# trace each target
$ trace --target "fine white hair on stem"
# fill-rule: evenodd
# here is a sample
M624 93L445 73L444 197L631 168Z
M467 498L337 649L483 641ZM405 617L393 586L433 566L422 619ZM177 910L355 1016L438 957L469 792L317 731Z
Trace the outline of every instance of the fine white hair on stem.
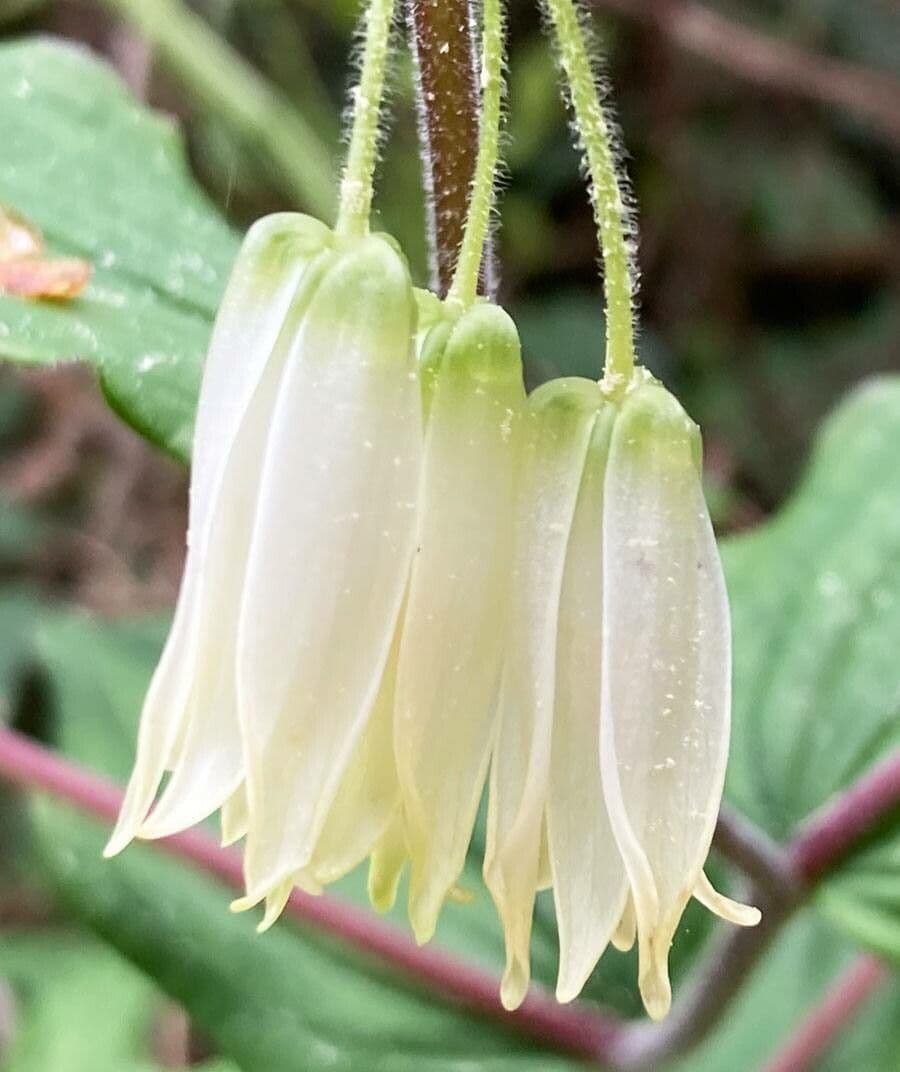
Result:
M563 73L564 96L571 113L575 138L582 151L583 166L588 182L603 260L607 318L607 352L604 385L614 391L621 391L631 379L634 363L635 304L638 274L636 262L637 230L636 215L617 129L611 115L607 86L598 58L599 51L589 18L577 0L541 0L546 27L555 42L557 61Z
M468 201L465 195L475 164L476 133L473 128L480 110L480 49L476 47L479 21L474 0L405 0L409 42L415 85L415 102L425 198L426 227L433 289L443 295L449 288L459 252ZM438 89L432 82L437 69L450 68L454 77L444 80L444 88ZM453 87L447 97L447 85Z
M478 85L481 98L475 165L470 179L465 228L448 300L464 307L474 301L480 282L485 283L485 248L488 244L496 214L497 181L504 108L505 78L505 25L502 0L483 0L481 7L480 55L481 59Z
M352 79L343 116L344 141L347 147L346 164L341 183L341 205L337 226L338 231L367 230L371 210L373 179L382 155L382 148L389 125L386 116L392 78L392 62L397 42L397 5L395 0L367 0L363 14L357 24L352 45L350 68Z
M636 201L627 165L630 155L625 146L613 99L613 91L596 25L596 20L580 0L574 0L574 6L591 64L594 83L608 131L608 139L623 205L622 223L629 257L629 266L634 297L636 298L640 285L640 274L637 259L639 232ZM594 185L587 157L587 149L575 116L571 89L564 77L561 82L561 91L570 116L570 124L581 154L581 173L586 182ZM547 0L540 0L542 20L548 33L552 37L552 14ZM558 68L563 69L559 46L555 41L554 53Z
M415 107L419 147L422 160L422 177L425 202L425 216L426 236L431 263L430 268L432 283L436 290L440 289L438 258L438 236L437 232L434 178L431 164L432 150L418 41L415 24L414 6L412 0L405 0L405 5L408 41L413 71Z

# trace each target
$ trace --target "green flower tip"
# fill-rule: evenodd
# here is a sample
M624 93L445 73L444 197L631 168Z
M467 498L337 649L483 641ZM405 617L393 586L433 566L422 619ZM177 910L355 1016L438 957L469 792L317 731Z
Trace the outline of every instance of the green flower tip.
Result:
M464 392L487 388L494 390L518 386L524 394L521 348L515 324L504 310L488 302L481 302L463 311L447 303L438 303L438 308L417 299L421 318L424 313L433 323L423 334L420 320L419 368L422 387L425 416L429 415L436 381L440 378Z
M368 352L382 354L385 360L405 359L407 340L411 338L415 325L415 305L407 263L391 241L380 235L370 235L350 241L343 241L317 290L308 314L309 329L323 335L322 356L325 360L334 348L336 330L347 321L348 308L354 309L353 324L357 339L366 334L371 342Z
M661 464L668 458L675 462L683 458L685 449L689 451L698 470L702 463L702 442L699 428L688 415L674 395L657 382L648 380L627 394L621 405L615 427L616 449L632 452Z
M333 237L331 230L319 220L304 214L285 212L264 217L253 224L246 236L242 254L247 292L256 300L263 298L278 284L292 265L301 260L309 260L332 245Z
M445 365L448 373L460 372L468 382L491 384L506 383L522 379L521 347L517 330L510 316L498 306L488 303L480 303L466 310L454 324L447 343Z

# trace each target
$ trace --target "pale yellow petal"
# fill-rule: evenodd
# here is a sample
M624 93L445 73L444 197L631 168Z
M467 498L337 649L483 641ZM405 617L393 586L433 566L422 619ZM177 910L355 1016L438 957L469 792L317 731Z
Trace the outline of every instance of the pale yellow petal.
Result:
M603 513L604 481L614 409L607 405L596 418L568 541L558 618L556 683L551 766L547 805L547 828L560 949L557 999L565 1003L577 997L605 949L622 915L628 891L626 874L609 821L602 788L600 750L603 601Z
M303 320L288 361L269 438L240 622L238 679L251 821L244 852L248 891L255 896L309 865L336 793L376 702L407 582L413 548L421 449L421 406L412 350L413 300L406 265L387 241L372 235L342 254L327 274Z
M542 892L552 888L553 880L549 851L546 816L542 824L538 862L537 881L537 891Z
M336 881L351 871L370 854L385 832L399 806L399 790L394 755L393 724L395 684L401 627L398 627L375 705L335 796L307 870L323 886Z
M761 914L758 908L740 903L718 892L712 885L705 873L701 872L693 894L694 898L711 912L728 922L744 927L756 926L761 921Z
M246 835L249 824L249 811L245 788L242 783L225 802L222 806L220 817L220 839L223 847L230 846L240 840Z
M558 612L568 538L591 432L602 401L597 385L588 381L564 380L545 385L530 397L525 418L525 447L517 506L509 637L501 690L499 725L492 758L484 875L503 923L506 946L506 967L500 995L506 1008L516 1008L524 998L530 978L529 950L534 900L539 878L541 833L547 797L555 694Z
M404 827L400 810L398 809L371 854L368 881L368 895L373 906L380 912L387 912L394 906L401 877L408 856L404 835Z
M424 451L421 511L397 678L396 753L411 864L409 915L417 941L426 942L434 932L441 905L463 868L487 769L507 622L514 485L524 391L517 333L508 315L487 303L468 311L454 326L434 381Z
M640 958L640 985L649 1014L656 1019L666 1014L670 1001L667 965L669 946L685 906L695 888L708 852L722 793L729 737L731 656L729 612L719 557L704 499L698 467L699 434L676 401L659 386L649 385L627 398L615 426L605 489L604 530L604 694L601 747L605 795L617 842L628 872L636 912Z
M176 751L181 753L180 765L189 768L196 751L195 738L216 714L190 702L216 702L208 683L198 683L199 662L208 662L219 635L209 636L210 606L215 604L221 568L210 567L210 547L223 560L233 561L232 546L239 544L223 514L230 516L232 507L220 501L235 468L235 453L247 450L245 425L249 411L255 408L257 420L265 403L255 402L261 382L277 362L277 344L288 310L297 299L298 290L311 288L310 266L326 243L328 231L318 222L294 213L265 218L251 228L238 256L217 319L204 369L194 438L187 559L172 630L150 686L142 711L135 767L117 824L106 849L106 856L118 852L135 836L149 812L165 770L176 768ZM188 825L218 807L215 801L231 778L235 750L233 730L226 728L222 734L225 770L199 769L196 792L187 794L197 805L187 808L180 825ZM247 469L252 459L238 457L237 466ZM197 730L197 710L204 725ZM234 717L226 711L224 722Z
M627 952L633 948L636 938L636 916L632 896L628 894L622 915L610 940L614 947L621 952Z

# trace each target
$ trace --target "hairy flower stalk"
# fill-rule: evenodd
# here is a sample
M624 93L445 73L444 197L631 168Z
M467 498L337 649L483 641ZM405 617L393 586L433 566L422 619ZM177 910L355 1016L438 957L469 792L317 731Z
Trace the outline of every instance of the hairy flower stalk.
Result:
M592 181L592 195L604 259L607 306L607 360L603 381L561 380L539 389L528 399L523 467L517 506L511 627L500 698L500 721L491 772L485 877L505 927L507 962L500 996L509 1009L522 1003L529 981L529 945L535 895L546 886L553 889L560 938L559 1001L577 996L608 942L626 949L638 938L640 990L648 1013L657 1020L669 1010L668 952L677 925L691 896L732 923L754 925L760 913L717 894L703 872L721 800L729 743L731 662L729 610L719 556L702 491L700 432L672 396L634 363L633 292L621 186L578 11L572 0L545 0Z
M727 759L730 706L729 615L719 557L701 490L699 432L672 396L646 375L638 375L622 402L610 402L596 382L564 379L543 386L530 397L524 422L526 442L517 511L512 622L500 701L500 723L491 774L485 877L504 923L508 954L501 998L509 1008L520 1005L528 986L531 921L536 891L552 886L560 938L559 1001L576 997L608 943L627 949L638 933L641 989L649 1014L665 1016L670 1000L667 959L672 937L690 896L734 923L757 923L758 913L716 894L702 872L717 817Z

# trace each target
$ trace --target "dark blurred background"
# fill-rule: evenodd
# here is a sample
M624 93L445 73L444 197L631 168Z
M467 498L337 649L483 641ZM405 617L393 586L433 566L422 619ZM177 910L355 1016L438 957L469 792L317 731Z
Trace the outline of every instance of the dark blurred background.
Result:
M850 385L879 370L900 369L900 7L892 0L707 0L593 0L591 5L617 109L639 213L643 360L676 391L706 434L708 489L720 532L750 527L780 504L795 482L818 422ZM165 606L174 598L182 556L186 486L184 471L148 447L107 412L88 372L71 367L37 374L4 369L0 383L0 479L7 504L0 536L0 561L7 576L37 578L55 593L109 613ZM586 195L559 92L555 65L532 0L510 4L509 121L499 254L502 300L515 315L523 337L531 383L560 373L598 375L603 348L597 251ZM0 0L0 34L51 33L81 40L108 57L139 97L181 119L197 176L238 227L269 210L298 206L266 161L117 11L115 0ZM292 100L337 158L359 5L357 0L193 0L193 9ZM383 225L402 240L421 284L429 277L410 62L404 52L396 64L393 97L395 119L380 181L378 203Z

